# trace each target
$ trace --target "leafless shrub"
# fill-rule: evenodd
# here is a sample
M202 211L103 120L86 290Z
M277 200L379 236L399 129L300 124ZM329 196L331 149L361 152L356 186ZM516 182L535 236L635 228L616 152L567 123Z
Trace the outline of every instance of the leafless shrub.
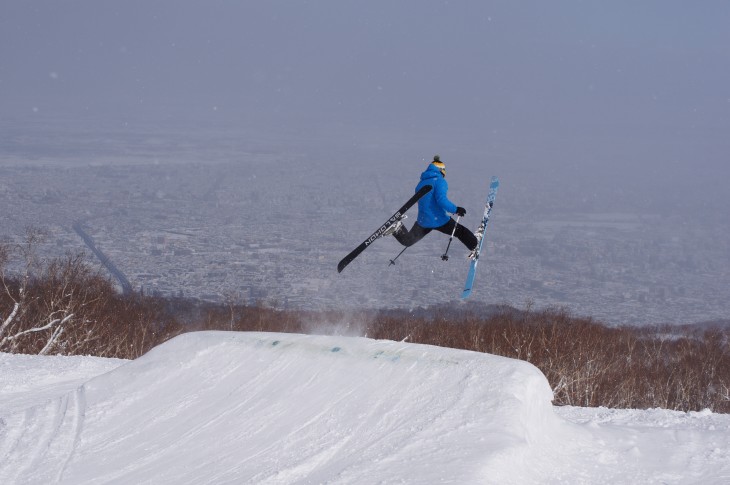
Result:
M161 338L179 332L179 328L167 314L159 301L134 295L124 296L116 293L112 284L88 263L82 254L69 255L46 262L40 259L36 252L40 237L37 231L29 231L22 245L0 244L0 351L31 354L95 355L108 357L131 358L137 357L159 343ZM22 271L11 276L6 269L12 258L18 258Z

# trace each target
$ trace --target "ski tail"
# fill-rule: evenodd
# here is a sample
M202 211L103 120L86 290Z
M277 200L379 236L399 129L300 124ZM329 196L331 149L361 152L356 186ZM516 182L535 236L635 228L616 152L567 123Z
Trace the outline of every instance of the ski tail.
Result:
M337 269L338 274L373 242L384 235L382 234L392 225L402 218L404 213L414 205L426 194L432 190L432 185L425 185L414 194L409 200L372 234L338 263Z

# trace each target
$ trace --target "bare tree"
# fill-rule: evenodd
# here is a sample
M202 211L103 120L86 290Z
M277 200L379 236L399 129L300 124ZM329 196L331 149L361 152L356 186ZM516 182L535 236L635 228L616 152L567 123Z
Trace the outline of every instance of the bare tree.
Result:
M61 322L46 322L27 328L24 324L32 299L28 292L33 274L40 264L37 255L37 246L44 240L44 232L34 228L27 228L24 241L20 244L3 243L0 252L0 279L2 279L3 299L13 307L3 320L0 312L0 318L3 322L0 326L0 351L16 352L24 335L51 329L51 328ZM7 269L8 265L16 255L20 258L22 271L14 278L8 274Z
M30 228L26 230L25 238L21 244L3 244L0 248L0 278L2 285L2 294L0 300L0 351L37 354L62 353L66 347L80 345L79 337L84 332L89 339L93 333L89 323L95 323L95 318L89 318L100 303L111 295L111 291L105 289L105 280L87 264L82 253L55 259L47 262L38 255L38 248L45 236L40 230ZM9 275L8 266L14 259L19 271ZM75 324L86 325L85 332L71 331Z

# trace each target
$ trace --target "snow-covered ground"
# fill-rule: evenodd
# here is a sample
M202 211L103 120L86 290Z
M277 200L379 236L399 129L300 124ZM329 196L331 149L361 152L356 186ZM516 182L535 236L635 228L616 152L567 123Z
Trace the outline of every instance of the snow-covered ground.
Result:
M0 354L0 483L152 483L156 484L207 483L492 483L496 484L563 483L730 483L730 415L652 410L645 411L552 407L550 387L540 371L528 363L490 355L407 343L356 338L263 333L200 332L183 335L132 361L79 357L42 357Z

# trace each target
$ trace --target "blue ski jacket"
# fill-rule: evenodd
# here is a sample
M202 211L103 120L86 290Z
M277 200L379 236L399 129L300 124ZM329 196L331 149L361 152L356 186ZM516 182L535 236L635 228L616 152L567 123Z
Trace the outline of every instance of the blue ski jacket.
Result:
M417 191L426 185L432 185L432 190L422 197L418 203L418 214L417 221L419 225L425 228L437 228L447 223L451 217L448 213L455 213L457 210L457 206L447 198L448 184L438 168L430 163L428 167L421 175L420 181L415 190Z

